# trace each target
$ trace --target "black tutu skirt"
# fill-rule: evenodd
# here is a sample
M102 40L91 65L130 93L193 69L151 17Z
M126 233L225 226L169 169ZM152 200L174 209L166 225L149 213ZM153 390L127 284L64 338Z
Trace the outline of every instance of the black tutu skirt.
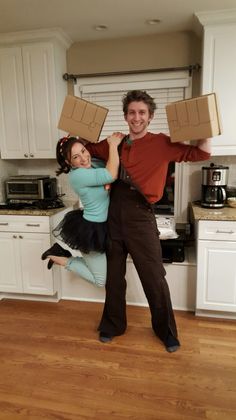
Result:
M77 209L67 213L63 219L53 231L53 235L61 240L71 248L86 253L93 251L104 253L106 250L108 243L107 226L107 222L95 222L89 221L83 218L83 210Z

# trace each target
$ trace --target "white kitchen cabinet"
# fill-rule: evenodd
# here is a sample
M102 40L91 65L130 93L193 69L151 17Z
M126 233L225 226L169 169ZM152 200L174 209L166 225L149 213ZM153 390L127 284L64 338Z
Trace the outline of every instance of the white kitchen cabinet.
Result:
M0 37L0 136L1 158L8 159L55 158L55 145L60 135L57 125L64 99L67 93L67 85L62 76L66 69L66 46L52 35L48 34L44 39L31 38L21 37L19 42L16 37L14 43Z
M19 250L18 246L17 241L13 240L13 234L2 232L0 232L0 263L1 267L0 274L0 291L13 292L18 292L22 291L22 276L18 274L20 272L21 268Z
M48 270L46 262L41 260L41 256L44 251L49 248L51 243L50 232L49 217L15 216L10 216L4 215L0 217L0 264L1 268L0 273L0 292L15 293L21 293L39 295L54 295L57 291L57 286L53 276L53 270Z
M216 92L218 99L220 112L222 123L222 134L214 138L212 142L212 155L236 155L236 126L235 122L236 108L235 94L236 90L236 80L235 76L236 72L236 15L235 11L218 11L209 15L205 12L197 14L199 20L203 26L204 35L203 46L202 81L201 94Z
M196 305L196 313L201 315L201 309L207 315L211 315L212 311L226 317L230 313L236 315L236 226L236 222L232 221L200 221L197 224L197 282Z

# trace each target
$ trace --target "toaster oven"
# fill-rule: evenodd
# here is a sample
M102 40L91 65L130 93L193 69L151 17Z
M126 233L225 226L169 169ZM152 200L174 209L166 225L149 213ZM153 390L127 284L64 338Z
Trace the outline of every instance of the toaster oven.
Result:
M57 179L49 176L35 175L20 175L18 176L12 176L8 178L5 182L6 201L11 202L19 202L22 200L45 200L49 199L51 200L57 198Z

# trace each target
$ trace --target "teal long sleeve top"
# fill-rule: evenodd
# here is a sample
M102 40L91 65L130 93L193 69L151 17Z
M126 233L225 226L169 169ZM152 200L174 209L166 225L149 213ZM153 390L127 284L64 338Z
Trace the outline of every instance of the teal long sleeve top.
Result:
M92 168L78 168L72 169L69 173L69 181L71 186L73 190L79 197L82 203L84 210L83 217L87 220L95 222L103 222L107 220L109 201L109 192L105 190L104 185L110 183L114 181L110 173L104 166L104 162L96 160L92 160Z

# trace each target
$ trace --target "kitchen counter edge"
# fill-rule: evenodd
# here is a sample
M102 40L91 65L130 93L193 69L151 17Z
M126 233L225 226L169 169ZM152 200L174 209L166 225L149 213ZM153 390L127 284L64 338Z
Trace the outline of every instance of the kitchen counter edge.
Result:
M224 207L219 209L213 208L205 208L201 207L201 205L194 203L190 203L190 220L194 221L202 220L223 221L236 221L236 208L234 208L227 206Z
M0 215L19 215L38 216L53 216L56 214L69 208L73 209L77 207L77 202L69 201L64 201L64 207L51 209L30 209L14 210L4 209L0 210Z

